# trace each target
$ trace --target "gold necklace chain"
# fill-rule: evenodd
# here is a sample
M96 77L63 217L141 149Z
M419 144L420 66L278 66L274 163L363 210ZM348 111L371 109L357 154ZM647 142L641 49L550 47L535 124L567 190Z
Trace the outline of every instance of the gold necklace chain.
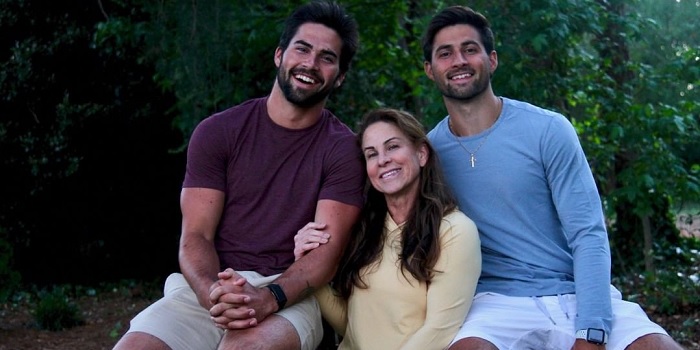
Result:
M493 126L489 132L484 136L483 140L479 143L474 151L469 151L459 139L456 132L454 130L450 119L448 119L448 127L453 136L457 142L470 156L470 164L473 169L475 167L476 159L475 155L485 143L490 135L497 127L497 123L501 113L503 104L503 100L499 98L500 102L499 114L494 122Z

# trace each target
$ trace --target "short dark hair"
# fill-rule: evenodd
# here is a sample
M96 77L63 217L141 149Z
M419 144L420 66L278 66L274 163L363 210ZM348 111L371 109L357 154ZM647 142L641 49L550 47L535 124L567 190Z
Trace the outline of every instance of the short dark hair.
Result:
M422 45L425 61L431 62L434 39L438 32L446 27L461 24L470 25L476 29L487 53L494 51L494 36L488 20L481 13L477 12L466 6L452 6L444 9L432 18L422 40Z
M306 23L316 23L324 25L334 30L340 37L343 43L339 60L340 71L344 73L348 71L351 62L358 48L359 42L358 26L353 17L348 13L339 4L328 1L313 1L298 8L286 19L284 29L281 35L278 46L284 51L289 45L291 40L297 32L299 27Z

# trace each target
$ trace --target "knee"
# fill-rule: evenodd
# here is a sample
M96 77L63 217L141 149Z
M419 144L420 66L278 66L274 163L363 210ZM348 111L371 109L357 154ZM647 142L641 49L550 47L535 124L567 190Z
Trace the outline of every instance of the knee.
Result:
M266 346L265 342L260 339L249 339L245 337L240 337L234 342L223 342L219 345L218 350L242 350L246 349L253 350L265 350L270 348Z
M271 350L276 348L268 344L265 340L259 339L253 339L239 338L234 342L230 342L226 343L222 342L219 346L217 350Z
M498 350L498 348L490 342L484 339L476 337L468 337L459 340L450 346L448 350Z
M235 332L227 331L221 341L218 347L218 350L267 350L274 349L275 341L270 339L266 338L263 332L256 332L255 328L240 332Z
M637 339L628 346L625 350L643 350L652 349L675 350L683 350L683 348L669 336L662 334L648 334Z
M129 333L126 333L118 342L112 350L129 350L142 349L165 350L171 350L168 345L158 338L152 335L146 333L138 332L133 332Z

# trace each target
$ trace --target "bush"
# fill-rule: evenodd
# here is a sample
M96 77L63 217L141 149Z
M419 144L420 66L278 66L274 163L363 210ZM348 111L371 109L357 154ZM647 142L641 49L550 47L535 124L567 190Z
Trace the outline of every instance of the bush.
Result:
M658 269L653 273L635 274L615 278L614 284L618 285L628 300L637 302L650 311L672 316L685 310L692 310L700 308L700 239L692 238L681 238L678 244L663 243L655 248L657 254L655 263Z
M41 328L53 331L68 329L85 323L81 316L79 310L75 304L71 303L63 288L58 287L54 287L50 293L44 291L39 293L40 300L36 309L35 316L37 322Z
M12 268L13 249L11 244L6 240L4 230L0 229L0 281L3 281L0 284L0 303L4 303L8 301L11 295L15 292L19 285L20 279L20 274Z

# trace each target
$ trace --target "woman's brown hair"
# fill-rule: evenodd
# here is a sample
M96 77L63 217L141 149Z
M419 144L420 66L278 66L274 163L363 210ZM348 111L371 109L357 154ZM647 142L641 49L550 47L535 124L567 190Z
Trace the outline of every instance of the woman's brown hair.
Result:
M416 280L429 283L435 272L434 267L440 254L440 244L439 229L443 216L457 208L456 200L446 184L438 158L427 138L424 128L420 122L409 113L395 109L383 108L370 111L364 116L360 125L357 139L361 146L364 133L370 125L379 122L389 123L396 126L417 148L425 144L429 153L427 162L421 169L419 176L419 192L408 219L402 228L401 237L401 252L399 256L402 273L409 272ZM371 265L380 259L386 236L384 228L385 220L388 210L384 195L372 187L368 179L365 188L366 200L361 217L356 226L334 279L334 286L344 298L348 299L354 287L368 288L361 274L364 268Z

